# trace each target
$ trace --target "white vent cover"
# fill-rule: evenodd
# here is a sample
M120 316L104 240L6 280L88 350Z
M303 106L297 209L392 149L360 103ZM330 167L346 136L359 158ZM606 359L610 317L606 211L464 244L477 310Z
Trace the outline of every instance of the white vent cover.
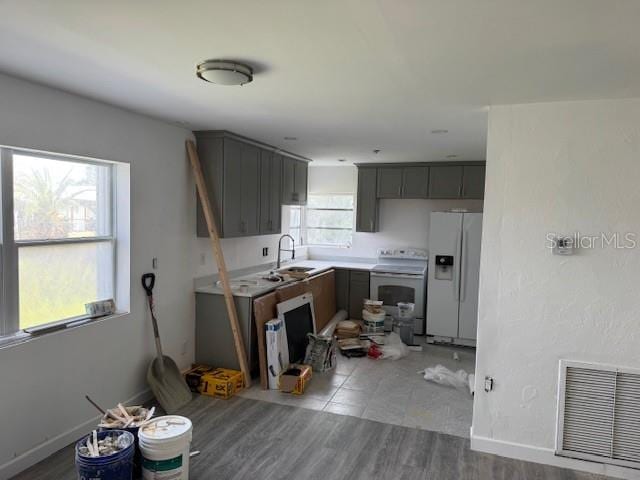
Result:
M557 440L556 452L558 455L636 468L640 468L640 371L610 366L560 360L560 371Z

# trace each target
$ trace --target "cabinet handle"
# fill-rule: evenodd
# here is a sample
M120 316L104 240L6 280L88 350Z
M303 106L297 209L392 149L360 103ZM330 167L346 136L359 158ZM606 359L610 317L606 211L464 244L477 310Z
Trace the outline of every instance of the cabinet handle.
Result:
M241 221L240 223L240 227L241 233L246 233L246 226L244 221Z
M399 186L397 190L397 195L400 196L401 196L402 192L402 186Z
M370 220L370 231L373 231L374 229L374 220L372 220L374 219Z

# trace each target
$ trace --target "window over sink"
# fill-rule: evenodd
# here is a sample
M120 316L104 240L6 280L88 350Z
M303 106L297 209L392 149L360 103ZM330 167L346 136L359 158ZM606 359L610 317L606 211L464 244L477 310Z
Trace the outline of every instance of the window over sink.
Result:
M350 247L352 243L354 220L354 194L309 194L306 207L291 206L289 232L301 245L313 245L343 247Z

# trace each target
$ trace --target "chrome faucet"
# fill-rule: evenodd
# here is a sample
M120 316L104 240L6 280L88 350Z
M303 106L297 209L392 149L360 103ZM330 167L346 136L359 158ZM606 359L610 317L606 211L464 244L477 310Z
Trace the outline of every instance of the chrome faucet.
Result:
M295 260L295 241L293 237L288 234L284 234L280 237L278 245L277 266L278 270L281 266L281 252L283 251L287 252L291 252L291 260ZM292 246L290 250L286 249L282 249L281 244L282 240L286 237L287 237L291 240Z

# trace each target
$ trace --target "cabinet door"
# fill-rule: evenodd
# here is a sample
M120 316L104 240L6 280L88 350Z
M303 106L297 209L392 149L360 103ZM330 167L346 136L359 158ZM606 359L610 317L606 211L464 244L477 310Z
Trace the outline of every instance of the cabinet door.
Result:
M414 167L404 167L402 170L402 198L428 198L429 167L423 166L416 166Z
M402 192L403 170L401 167L387 167L385 168L378 168L377 175L377 198L402 198Z
M363 302L364 300L370 297L370 276L369 272L355 271L351 270L350 273L349 298L349 317L352 319L362 319Z
M301 161L296 160L294 164L294 199L298 205L306 205L307 201L308 168L307 162Z
M295 160L287 156L283 157L282 174L282 203L286 205L295 205L294 197L295 183Z
M468 199L484 199L485 171L485 166L463 166L463 178L462 197Z
M358 169L357 203L356 222L356 231L363 232L378 232L378 211L377 188L377 168L371 167L363 167Z
M242 144L241 181L241 217L240 226L242 235L257 235L259 232L260 179L260 149L252 145Z
M349 311L349 284L350 280L349 275L349 270L343 269L335 269L336 305L337 310L344 310Z
M223 237L236 237L244 235L243 221L242 217L243 213L243 201L242 197L243 175L243 144L233 139L224 138L223 193L223 211L222 215Z
M281 194L282 170L282 163L283 159L282 155L274 154L271 162L270 203L270 216L269 233L274 234L281 232L281 215L282 211Z
M446 199L461 198L463 166L431 166L429 176L429 198Z
M261 150L260 155L260 234L267 234L271 233L271 224L272 226L271 216L272 208L271 210L272 197L271 193L273 180L272 175L274 152L266 150Z
M282 165L282 156L271 151L261 150L260 159L260 234L272 234L279 233L281 229L281 201L280 203L282 175L281 169Z

